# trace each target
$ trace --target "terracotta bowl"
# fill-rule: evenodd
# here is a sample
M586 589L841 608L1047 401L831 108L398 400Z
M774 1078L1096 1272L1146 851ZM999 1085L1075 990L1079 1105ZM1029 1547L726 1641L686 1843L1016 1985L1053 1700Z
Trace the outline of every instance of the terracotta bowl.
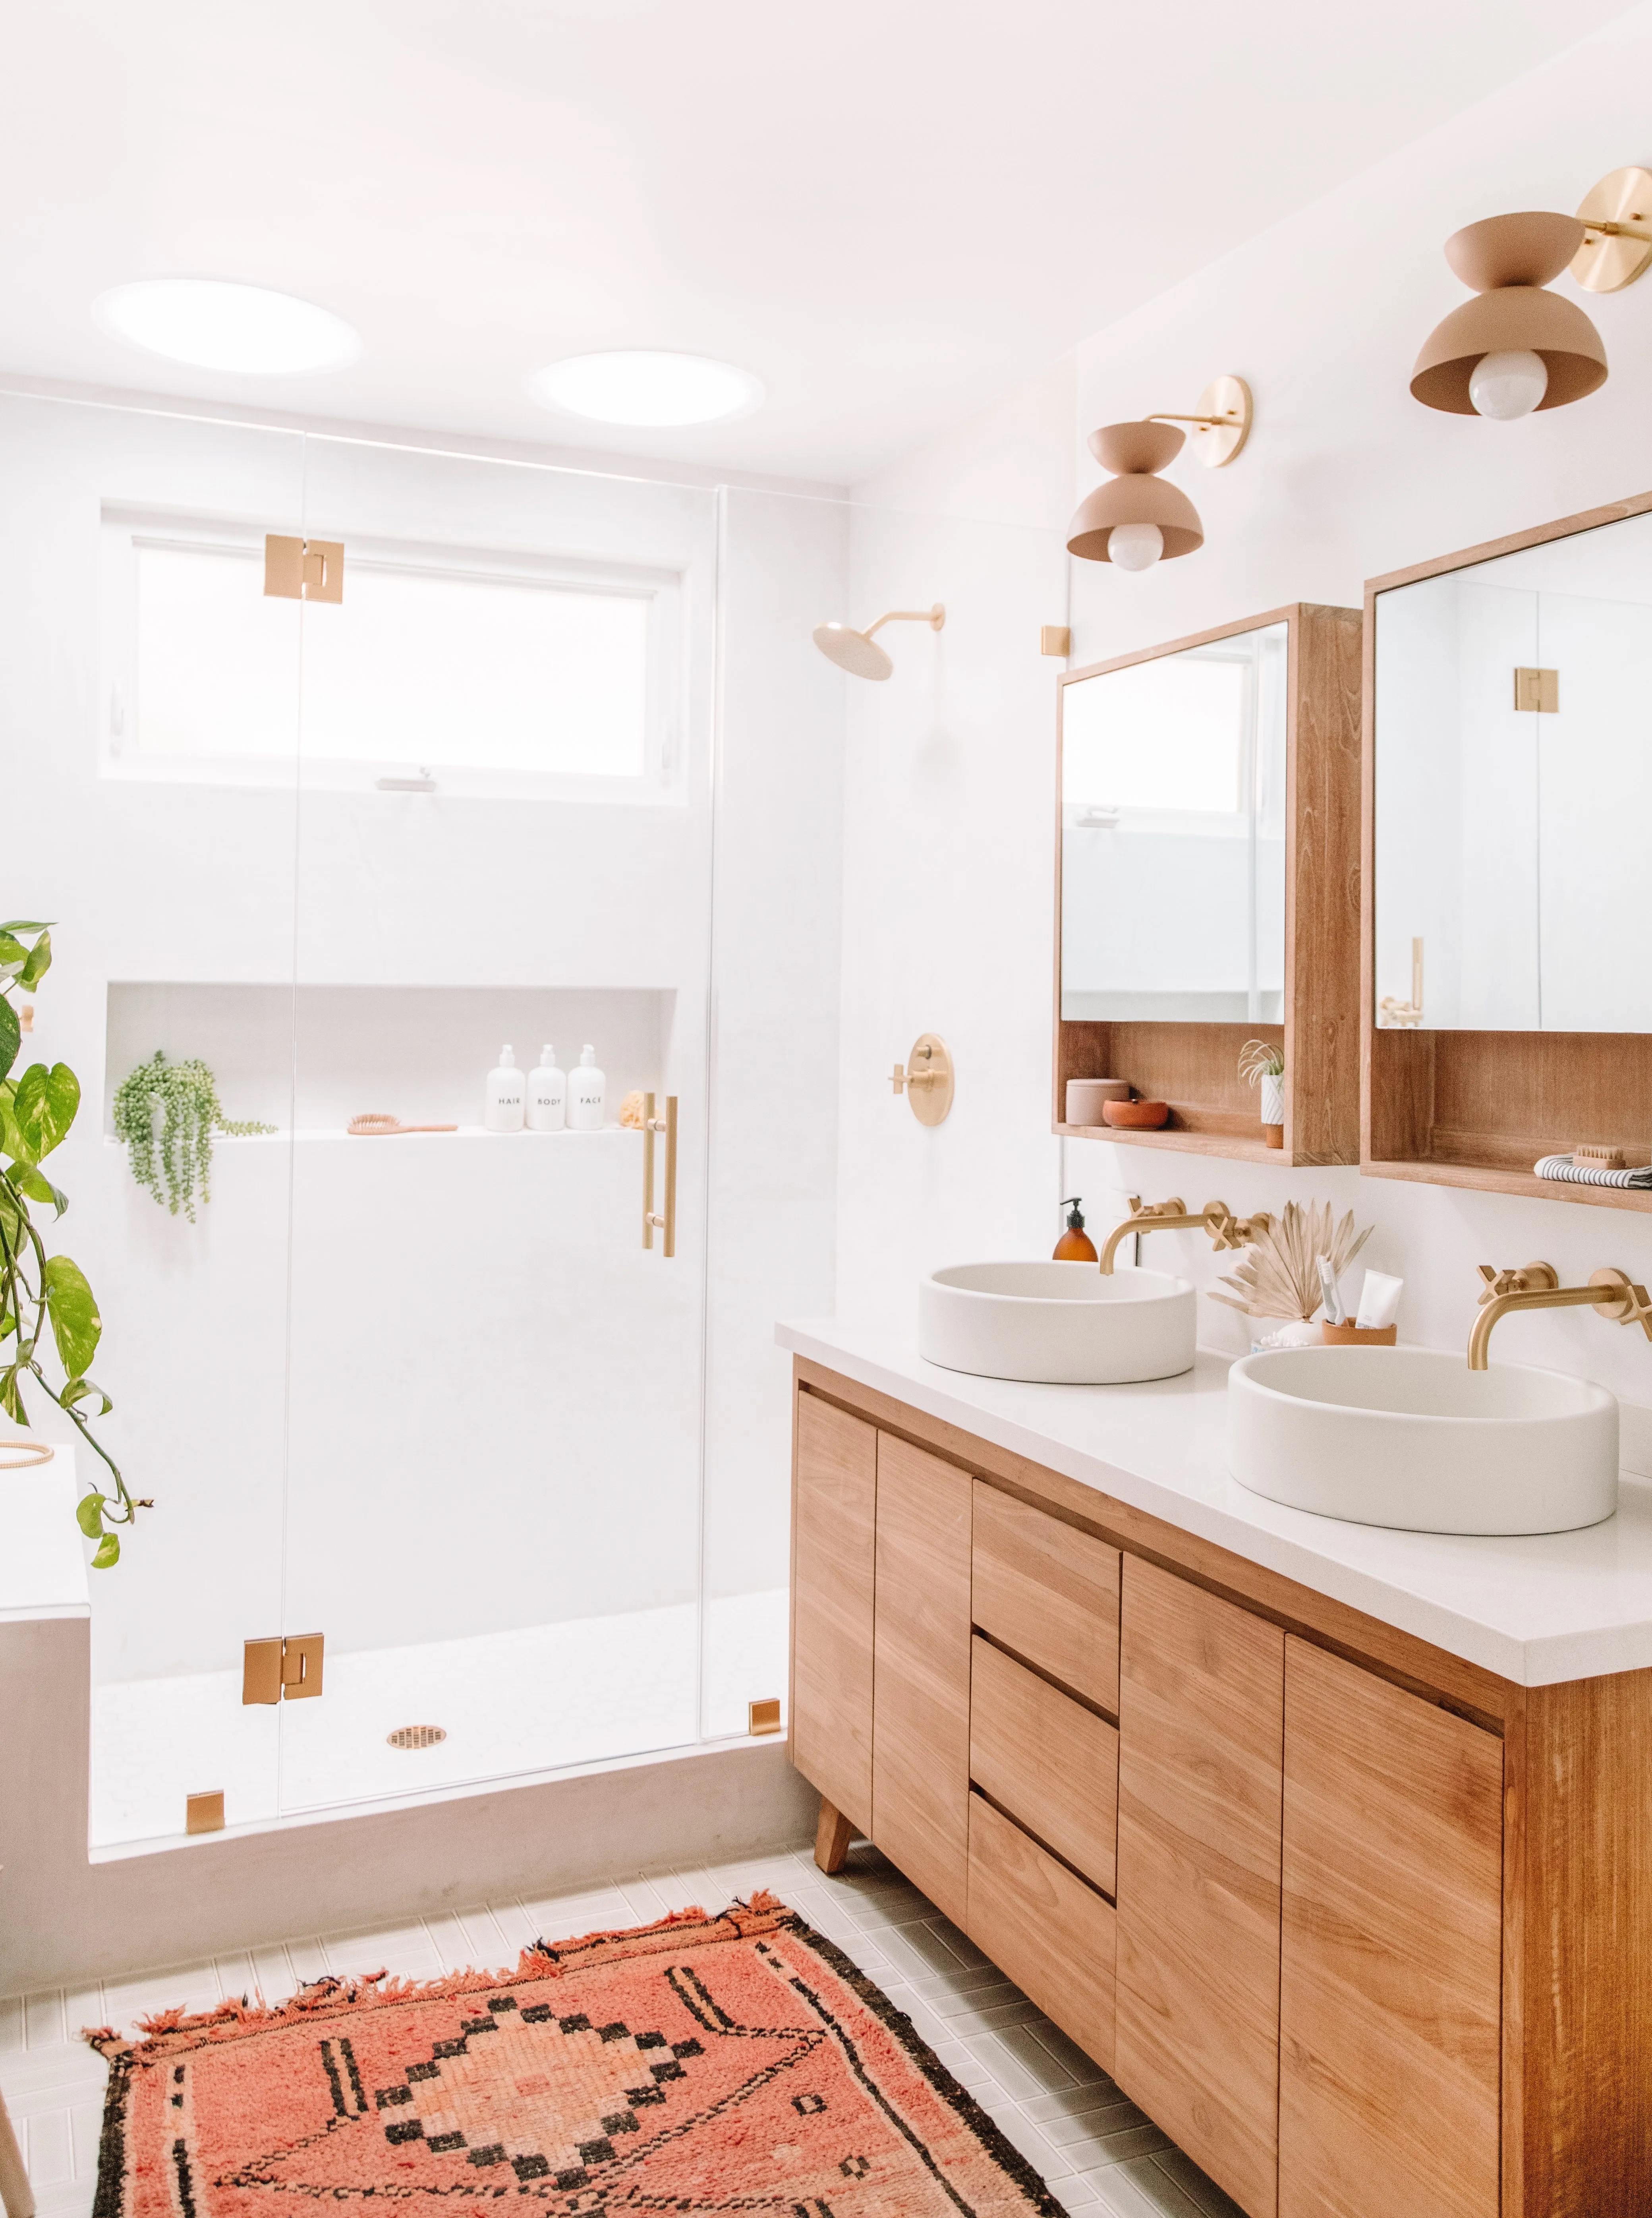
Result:
M1397 1325L1383 1328L1360 1328L1352 1323L1333 1325L1321 1318L1321 1331L1324 1344L1333 1346L1352 1346L1395 1347L1397 1342Z
M1102 1103L1102 1117L1108 1125L1123 1129L1156 1129L1166 1124L1170 1114L1169 1105L1162 1101L1137 1100L1110 1101Z

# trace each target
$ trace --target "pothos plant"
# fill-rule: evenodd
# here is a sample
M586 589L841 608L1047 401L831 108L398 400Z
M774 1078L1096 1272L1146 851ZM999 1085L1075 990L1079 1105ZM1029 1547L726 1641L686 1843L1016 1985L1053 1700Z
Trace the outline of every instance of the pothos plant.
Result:
M78 1267L66 1255L47 1255L34 1212L49 1209L53 1223L65 1216L68 1199L41 1168L72 1126L81 1098L78 1080L65 1063L33 1063L15 1077L22 1029L13 996L33 989L46 974L53 959L47 924L15 919L0 925L0 1410L26 1428L31 1422L22 1390L42 1392L65 1414L108 1475L103 1484L85 1494L77 1505L77 1522L96 1542L93 1567L109 1568L120 1558L119 1527L130 1527L146 1502L133 1499L117 1465L93 1434L86 1417L108 1414L113 1403L89 1373L101 1339L102 1322L90 1286ZM53 1353L64 1377L55 1384L45 1365Z

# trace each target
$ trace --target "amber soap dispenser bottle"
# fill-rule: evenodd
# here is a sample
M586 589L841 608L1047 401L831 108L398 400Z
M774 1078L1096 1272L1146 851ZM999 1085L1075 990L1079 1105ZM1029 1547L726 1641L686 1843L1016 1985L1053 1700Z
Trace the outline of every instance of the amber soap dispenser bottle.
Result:
M1066 1230L1058 1241L1053 1251L1053 1260L1098 1263L1098 1252L1084 1230L1085 1222L1080 1207L1080 1198L1072 1198L1060 1205L1068 1211Z

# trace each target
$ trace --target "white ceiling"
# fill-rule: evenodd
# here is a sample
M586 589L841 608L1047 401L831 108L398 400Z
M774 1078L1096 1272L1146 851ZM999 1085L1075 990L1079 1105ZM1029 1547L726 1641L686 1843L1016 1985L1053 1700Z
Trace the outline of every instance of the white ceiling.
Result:
M390 424L604 449L847 483L1035 373L1082 337L1623 12L1622 0L1288 0L1120 6L1116 0L842 0L830 11L784 0L0 0L5 59L0 96L0 370ZM128 278L177 273L242 278L320 300L358 326L366 353L350 370L301 380L244 380L165 364L100 332L88 313L97 293ZM735 424L659 434L587 427L538 409L522 389L528 371L564 353L619 345L678 349L733 358L765 381L766 407Z

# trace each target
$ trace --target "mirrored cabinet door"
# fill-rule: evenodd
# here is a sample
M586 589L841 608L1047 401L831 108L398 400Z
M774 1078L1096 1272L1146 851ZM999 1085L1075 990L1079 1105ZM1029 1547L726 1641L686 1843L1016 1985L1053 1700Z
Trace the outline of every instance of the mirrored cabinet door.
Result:
M1366 992L1371 1069L1364 1160L1387 1174L1640 1207L1652 1200L1537 1176L1537 1163L1581 1145L1615 1150L1627 1167L1652 1160L1652 971L1642 940L1647 821L1652 809L1652 495L1432 562L1367 587L1371 672L1365 716L1370 761L1370 930Z
M1283 1064L1283 1128L1273 1126L1287 1161L1352 1162L1358 1152L1358 699L1361 620L1357 611L1296 605L1069 674L1061 682L1055 1118L1056 1130L1240 1157L1267 1154L1262 1091L1241 1069L1247 1045L1258 1042ZM1070 1084L1099 1078L1166 1112L1157 1127L1131 1130L1101 1122L1094 1089Z

